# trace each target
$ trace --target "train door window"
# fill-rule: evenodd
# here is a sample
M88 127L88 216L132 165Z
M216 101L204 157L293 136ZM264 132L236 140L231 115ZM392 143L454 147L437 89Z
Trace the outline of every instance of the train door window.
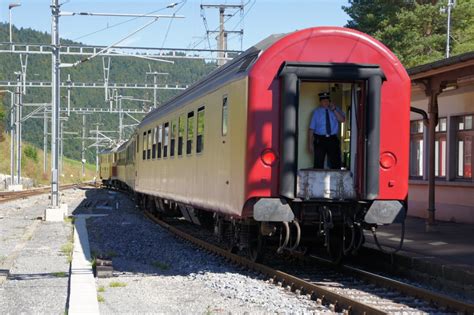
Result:
M171 127L170 152L170 157L173 157L175 153L175 145L177 130L177 121L175 120L174 119L171 123Z
M190 112L189 112L187 116L187 137L186 150L186 154L192 154L192 147L194 135L194 111Z
M153 134L152 138L153 143L152 148L152 159L155 159L156 157L157 146L156 137L157 130L156 126L153 130Z
M197 130L196 149L196 153L200 153L203 151L204 145L204 140L205 114L204 106L200 108L199 107L197 114Z
M147 133L146 130L143 134L142 145L143 156L142 159L145 160L146 158L147 141Z
M168 155L169 139L169 124L168 122L164 124L163 137L164 135L163 144L163 156L165 159Z
M157 135L158 139L158 158L161 158L162 154L162 142L163 136L162 138L163 129L163 125L160 124L158 127L158 131Z
M228 97L226 96L223 97L222 110L222 136L226 136L228 132Z
M148 140L147 153L147 159L150 159L151 158L151 154L152 138L152 130L148 130L148 138L147 142Z
M179 117L179 121L178 140L178 156L182 156L183 152L183 146L185 130L185 125L186 121L185 114L184 114Z

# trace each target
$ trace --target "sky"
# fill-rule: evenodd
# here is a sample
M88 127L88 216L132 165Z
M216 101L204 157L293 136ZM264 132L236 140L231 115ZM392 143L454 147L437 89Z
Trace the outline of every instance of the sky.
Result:
M208 30L217 30L219 25L218 9L210 8L201 11L200 4L244 4L243 13L234 9L226 9L226 30L244 30L243 40L238 34L229 34L228 48L238 50L248 48L272 34L285 33L316 26L343 26L349 18L340 7L347 4L347 0L223 0L136 0L60 0L62 12L132 13L137 14L150 13L168 15L175 13L186 17L181 19L173 19L161 18L143 30L119 43L124 46L135 46L181 48L212 48L216 48L215 35L205 36L206 30L202 15L204 14ZM102 45L113 44L149 22L150 18L138 18L130 21L130 17L106 17L64 16L60 19L60 37L79 41L85 44ZM51 19L50 0L0 0L0 20L7 23L9 19L8 4L20 2L22 6L12 9L12 21L15 26L49 32L51 28ZM165 8L172 2L179 2L174 8Z

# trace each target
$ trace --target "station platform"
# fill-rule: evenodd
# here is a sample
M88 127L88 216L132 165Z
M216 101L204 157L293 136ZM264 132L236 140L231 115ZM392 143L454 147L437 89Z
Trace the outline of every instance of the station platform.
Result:
M394 254L390 253L399 244L401 235L401 225L392 225L379 227L377 231L377 237L384 251L378 248L370 231L365 232L366 242L361 250L360 256L368 258L362 263L367 264L367 259L374 266L384 270L395 271L400 274L416 278L421 278L436 287L450 291L454 290L464 296L474 299L474 225L449 222L438 221L434 231L426 232L426 219L411 217L407 217L405 224L405 235L402 249Z

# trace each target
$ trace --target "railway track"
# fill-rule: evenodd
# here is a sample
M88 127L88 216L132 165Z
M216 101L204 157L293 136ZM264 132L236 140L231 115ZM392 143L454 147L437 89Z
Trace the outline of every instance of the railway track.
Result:
M12 192L0 192L0 203L21 199L32 196L37 195L39 195L50 192L51 188L48 186L49 187L38 188L27 190ZM82 184L72 184L62 185L61 184L60 189L64 190L66 189L70 189L74 187L78 187L83 185L87 185L89 183L84 183Z
M265 264L266 265L255 263L241 256L232 253L216 245L203 240L169 224L157 218L149 212L144 212L147 217L179 237L196 245L212 253L223 257L230 262L262 274L269 278L272 283L279 285L297 294L305 294L310 295L312 299L336 312L341 312L347 314L447 314L474 314L474 305L465 302L459 301L447 296L362 270L353 267L343 266L336 267L324 259L309 256L310 264L301 265L284 263L279 260L275 263Z

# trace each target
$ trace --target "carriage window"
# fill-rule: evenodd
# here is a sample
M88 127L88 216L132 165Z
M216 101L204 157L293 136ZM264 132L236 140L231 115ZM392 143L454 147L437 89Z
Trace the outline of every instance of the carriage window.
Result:
M447 118L445 117L443 118L439 118L438 123L435 130L436 131L435 138L435 176L440 177L446 177L446 167L447 139L447 135L446 131L447 125Z
M181 156L183 153L183 146L185 130L185 123L186 119L184 114L179 117L179 121L178 140L178 156Z
M162 154L162 140L163 126L160 124L158 127L158 131L157 135L158 141L157 139L158 147L158 152L157 157L160 158L161 158Z
M166 158L167 157L167 153L169 142L169 123L165 123L164 126L164 133L163 156L164 157Z
M191 154L192 152L192 146L194 134L194 111L190 112L189 112L187 116L187 137L186 150L186 154Z
M147 151L147 159L150 159L151 157L151 152L152 138L152 134L151 130L148 130Z
M143 147L143 155L142 159L145 160L146 158L147 141L147 135L146 137L147 133L145 131L143 134L142 149Z
M156 127L153 129L153 133L152 140L153 138L152 153L152 159L155 159L156 157L156 148L157 144L156 139L157 128Z
M136 148L136 153L140 152L139 151L139 144L138 146L139 142L139 136L137 133L136 140L136 145L137 143Z
M199 108L197 114L197 136L196 149L196 153L199 153L203 151L204 143L204 127L205 123L204 118L205 111L204 110L204 105L203 107Z
M225 95L223 99L222 110L222 136L226 136L228 131L228 97L226 96Z
M175 120L173 120L171 124L171 132L170 149L170 156L173 157L175 153L175 145L177 130L177 121Z
M410 123L411 136L410 134L410 176L417 177L423 177L424 149L423 132L424 129L422 120L417 120Z
M456 135L456 151L457 177L461 179L467 179L471 180L473 178L472 171L472 166L474 163L474 136L473 119L474 115L470 115L455 117Z

